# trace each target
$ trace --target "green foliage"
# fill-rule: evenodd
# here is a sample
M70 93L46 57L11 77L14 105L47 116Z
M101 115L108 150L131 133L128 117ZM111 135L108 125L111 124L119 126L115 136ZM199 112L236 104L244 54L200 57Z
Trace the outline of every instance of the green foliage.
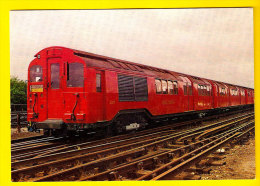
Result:
M10 81L11 95L11 104L26 104L27 94L27 83L25 81L21 80L16 77L11 77Z

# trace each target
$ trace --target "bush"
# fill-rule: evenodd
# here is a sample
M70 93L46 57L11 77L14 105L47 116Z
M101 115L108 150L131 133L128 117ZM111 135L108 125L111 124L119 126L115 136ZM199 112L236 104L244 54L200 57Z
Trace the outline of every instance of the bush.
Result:
M24 104L28 103L26 102L27 96L27 83L25 81L21 80L16 77L11 77L10 81L11 95L11 104Z

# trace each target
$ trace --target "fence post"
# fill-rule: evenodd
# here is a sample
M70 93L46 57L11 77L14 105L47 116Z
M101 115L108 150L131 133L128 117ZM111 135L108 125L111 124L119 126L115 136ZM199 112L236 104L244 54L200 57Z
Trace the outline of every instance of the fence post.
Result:
M20 113L17 113L17 125L18 133L21 133L21 129L20 120Z

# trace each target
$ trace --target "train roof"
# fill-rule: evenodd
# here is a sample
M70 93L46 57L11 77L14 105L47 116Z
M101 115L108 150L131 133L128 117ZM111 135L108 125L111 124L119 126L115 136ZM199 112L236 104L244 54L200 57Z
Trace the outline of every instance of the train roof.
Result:
M182 77L186 77L191 81L198 84L206 84L204 85L210 84L210 81L215 82L219 86L223 87L224 86L245 88L253 90L252 88L249 88L241 86L234 85L226 83L199 77L194 76L176 72L151 66L128 61L110 57L92 53L74 49L58 46L54 46L43 49L35 55L35 57L39 54L43 53L46 50L48 55L48 51L56 50L62 53L62 49L73 54L80 57L81 58L86 62L87 66L105 68L123 70L130 72L140 73L141 74L145 74L149 76L153 76L162 79L168 79L181 81L189 83L187 79L186 79ZM52 53L54 52L49 52Z

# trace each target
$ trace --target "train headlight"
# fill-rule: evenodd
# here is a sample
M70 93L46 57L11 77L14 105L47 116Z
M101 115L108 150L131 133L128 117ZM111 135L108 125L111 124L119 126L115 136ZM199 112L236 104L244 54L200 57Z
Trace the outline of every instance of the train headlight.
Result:
M41 56L40 55L39 53L37 56L37 57L39 60Z

